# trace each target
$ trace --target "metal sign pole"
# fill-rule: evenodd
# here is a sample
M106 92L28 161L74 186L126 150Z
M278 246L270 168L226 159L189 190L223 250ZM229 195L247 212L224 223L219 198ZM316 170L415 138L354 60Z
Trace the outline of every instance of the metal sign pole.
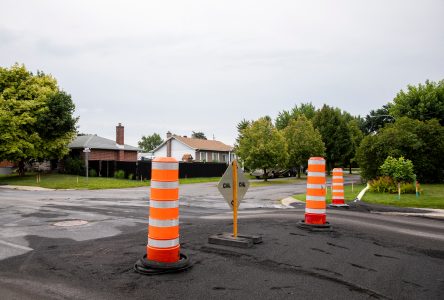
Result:
M233 168L233 178L232 182L233 190L232 188L233 194L233 237L237 239L237 220L238 200L238 183L237 162L235 159L232 164Z

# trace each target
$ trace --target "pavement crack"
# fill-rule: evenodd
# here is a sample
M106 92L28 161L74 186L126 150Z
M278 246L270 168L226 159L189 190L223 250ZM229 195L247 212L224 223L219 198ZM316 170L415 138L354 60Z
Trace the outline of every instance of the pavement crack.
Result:
M308 235L298 233L291 232L288 234L292 235L299 236L306 236Z
M399 260L401 258L390 256L384 255L375 253L374 256L378 257L387 258Z
M316 248L309 248L312 250L327 254L331 255L331 253L322 249Z
M348 263L352 266L357 268L362 269L373 272L377 272L376 270L371 268L367 268L367 267L352 263Z
M337 272L322 268L320 268L314 267L316 268L312 268L315 270L327 272L333 274L337 276L343 276L342 274Z
M423 286L419 285L419 284L404 280L401 281L407 284L409 284L415 287L419 288L423 288Z
M350 249L344 246L342 246L329 242L327 242L327 246L328 245L339 248L343 249L350 250Z

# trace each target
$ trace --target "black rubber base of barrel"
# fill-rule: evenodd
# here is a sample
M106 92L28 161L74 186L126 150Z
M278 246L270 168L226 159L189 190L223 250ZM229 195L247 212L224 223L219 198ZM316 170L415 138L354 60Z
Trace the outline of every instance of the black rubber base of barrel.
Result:
M344 208L348 209L349 207L349 205L344 203L345 204L329 204L328 207L331 208Z
M172 263L165 263L148 260L145 254L142 259L140 259L136 262L134 266L134 270L139 273L145 275L158 275L162 274L173 273L183 271L189 269L192 265L191 260L184 254L180 252L180 258L178 262Z
M299 228L311 231L322 232L327 232L332 231L332 227L329 222L327 222L324 224L307 224L306 225L305 220L300 220L302 221L298 222L297 227L299 227Z

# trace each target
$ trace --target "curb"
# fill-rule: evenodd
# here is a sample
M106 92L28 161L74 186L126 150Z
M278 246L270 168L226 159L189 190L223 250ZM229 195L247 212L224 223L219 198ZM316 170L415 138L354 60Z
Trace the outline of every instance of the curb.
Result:
M55 191L55 189L44 188L40 187L30 186L24 186L6 185L0 185L0 189L10 189L15 190L32 191Z
M305 204L305 202L300 200L298 200L292 197L288 197L286 198L285 198L280 201L282 205L283 205L290 208L296 208L290 204L296 203L301 204Z

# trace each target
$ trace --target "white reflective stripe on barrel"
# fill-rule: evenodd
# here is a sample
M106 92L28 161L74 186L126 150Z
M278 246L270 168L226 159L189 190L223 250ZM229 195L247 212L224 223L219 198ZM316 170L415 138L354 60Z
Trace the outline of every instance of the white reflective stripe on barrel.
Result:
M166 182L160 181L153 181L155 180L151 181L151 188L164 189L177 189L179 186L179 182L177 181Z
M333 173L343 173L343 170L341 169L333 169L333 171L332 169Z
M321 184L307 184L307 189L325 189L325 185Z
M149 220L149 224L150 226L159 227L169 227L178 226L179 224L179 219L175 219L163 220L155 219L150 217Z
M175 208L179 207L179 202L178 200L172 201L162 201L150 200L150 207L157 208Z
M325 201L325 197L323 196L315 196L307 195L306 198L306 200L315 201Z
M333 176L332 178L333 180L336 179L343 179L343 176Z
M323 165L325 164L325 160L309 160L308 162L309 166L310 164L313 165Z
M344 200L344 197L342 196L333 196L332 199L335 200Z
M333 182L332 185L335 186L343 186L344 184L340 182Z
M307 176L316 177L325 177L325 173L323 172L308 172Z
M176 162L170 162L166 163L158 162L152 162L152 169L163 170L176 170L179 168L179 164Z
M324 214L326 213L326 209L319 209L305 208L305 212L307 213L318 214Z
M179 245L179 238L174 239L170 240L156 240L149 238L148 239L148 246L159 248L170 248Z

